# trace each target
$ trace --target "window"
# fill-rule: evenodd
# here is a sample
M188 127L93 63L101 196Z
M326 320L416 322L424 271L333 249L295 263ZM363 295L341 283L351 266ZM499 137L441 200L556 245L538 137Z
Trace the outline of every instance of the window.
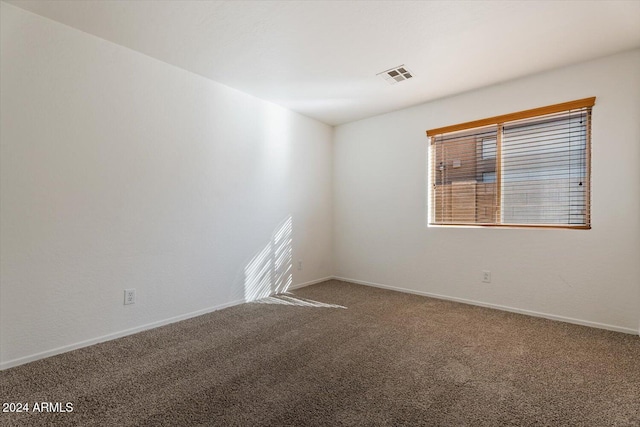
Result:
M590 137L591 109L595 102L594 97L427 131L430 142L430 225L469 225L527 227L590 228Z
M493 172L483 172L482 174L482 178L483 176L482 182L489 183L495 183L496 181L496 175L495 171Z
M496 138L493 137L489 138L482 138L482 159L491 159L496 157L496 145L497 143Z

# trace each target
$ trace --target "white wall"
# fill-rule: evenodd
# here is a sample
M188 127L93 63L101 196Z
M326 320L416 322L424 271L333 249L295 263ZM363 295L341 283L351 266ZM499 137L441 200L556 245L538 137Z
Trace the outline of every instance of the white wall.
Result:
M1 2L1 202L0 367L7 367L121 334L268 293L276 286L270 276L264 280L248 267L271 262L274 233L291 217L292 261L303 260L303 270L293 269L293 285L332 276L332 128L323 124L122 47L5 4ZM123 306L124 288L137 289L137 304Z
M284 285L256 274L257 268L271 263L278 230L291 237L292 284L303 284L333 275L357 281L548 315L629 332L638 330L640 310L640 50L499 85L337 127L333 136L332 128L185 71L1 2L0 100L0 369L259 296ZM426 129L586 97L597 96L593 126L593 230L552 230L426 228ZM122 304L124 288L137 288L137 304L126 307ZM480 284L481 269L493 271L492 284ZM428 79L417 79L402 84L429 84ZM304 261L303 271L295 268L298 258Z
M334 250L336 275L343 278L529 312L627 332L637 332L640 316L640 50L610 57L517 80L337 127L334 140ZM570 230L426 228L427 129L583 98L597 96L593 111L592 212L592 230ZM481 270L492 271L492 284L481 284ZM430 84L427 76L405 84Z

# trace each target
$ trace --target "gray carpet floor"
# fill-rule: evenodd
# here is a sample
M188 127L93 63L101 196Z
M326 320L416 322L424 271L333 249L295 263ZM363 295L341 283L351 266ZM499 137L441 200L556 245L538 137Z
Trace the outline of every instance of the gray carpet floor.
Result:
M289 294L233 307L199 317L13 368L0 373L2 402L73 402L73 413L0 413L1 425L156 426L218 425L223 426L504 426L640 426L640 337L335 281L331 281L296 290Z

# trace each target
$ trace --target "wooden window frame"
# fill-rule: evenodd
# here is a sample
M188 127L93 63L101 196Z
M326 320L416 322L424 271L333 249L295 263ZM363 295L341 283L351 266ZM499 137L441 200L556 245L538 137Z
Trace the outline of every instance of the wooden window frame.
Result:
M590 97L576 100L492 117L458 124L431 129L425 132L430 141L430 145L435 144L435 137L442 134L455 132L495 125L498 129L496 147L496 182L497 200L501 200L501 177L502 169L501 165L502 147L502 129L505 123L574 110L594 107L596 97ZM572 229L591 229L591 130L590 115L588 115L586 142L586 176L587 188L585 192L585 224L574 225L528 224L501 223L500 213L501 209L497 211L496 223L439 223L429 221L429 226L444 227L481 227L527 228ZM429 167L429 176L433 176L435 166L432 160ZM429 198L429 205L430 213L434 202L433 196Z

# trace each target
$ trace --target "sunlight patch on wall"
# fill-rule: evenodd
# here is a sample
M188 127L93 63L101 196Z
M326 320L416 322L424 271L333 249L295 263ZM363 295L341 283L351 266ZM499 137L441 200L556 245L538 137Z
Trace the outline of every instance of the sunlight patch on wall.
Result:
M292 283L292 217L288 216L275 230L268 244L254 256L244 269L244 279L245 301L251 301L286 292Z

